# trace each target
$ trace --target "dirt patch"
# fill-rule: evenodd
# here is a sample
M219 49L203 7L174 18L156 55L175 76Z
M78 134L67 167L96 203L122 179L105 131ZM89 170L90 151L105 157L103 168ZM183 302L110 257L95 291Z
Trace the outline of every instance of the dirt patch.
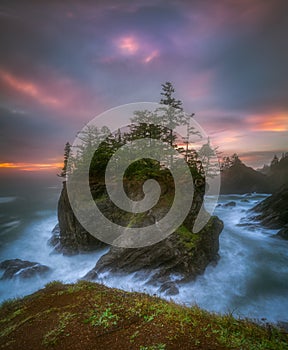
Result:
M52 282L44 289L20 300L4 302L0 310L0 349L26 349L32 350L47 349L111 350L132 349L144 350L201 349L285 349L287 345L287 334L271 327L263 327L247 321L236 320L231 316L225 316L221 317L204 311L197 307L187 308L145 294L124 292L120 290L108 288L102 285L83 281L73 285L63 285L58 282Z

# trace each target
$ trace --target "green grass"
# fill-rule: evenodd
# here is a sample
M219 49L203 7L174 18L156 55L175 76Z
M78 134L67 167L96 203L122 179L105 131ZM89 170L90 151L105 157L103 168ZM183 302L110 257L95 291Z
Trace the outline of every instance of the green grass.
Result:
M186 307L141 293L130 293L85 281L80 281L75 284L65 285L59 282L49 283L45 289L19 300L2 303L0 310L0 348L2 339L4 345L13 342L17 348L17 335L23 326L26 330L25 334L29 349L29 337L34 339L34 330L40 327L43 321L43 331L39 333L39 344L45 347L52 347L61 348L61 341L67 337L72 337L72 342L77 341L79 336L83 336L82 341L86 341L85 334L92 334L103 339L115 336L125 342L125 348L145 350L152 350L171 349L182 342L184 348L196 347L200 349L216 348L246 350L283 350L288 349L288 334L280 329L268 324L260 325L247 319L236 319L232 314L220 315L202 310L198 306Z
M116 314L111 311L111 307L106 308L104 311L97 310L97 304L95 310L93 310L90 316L90 317L85 320L86 323L90 323L93 326L99 326L101 327L108 328L114 325L117 325L117 321L118 321L120 317Z
M179 235L180 240L185 247L189 250L191 250L196 247L198 242L200 238L198 234L195 234L190 231L182 224L176 231Z
M160 344L157 344L149 346L140 346L139 350L164 350L166 349L166 345L162 343L158 343Z

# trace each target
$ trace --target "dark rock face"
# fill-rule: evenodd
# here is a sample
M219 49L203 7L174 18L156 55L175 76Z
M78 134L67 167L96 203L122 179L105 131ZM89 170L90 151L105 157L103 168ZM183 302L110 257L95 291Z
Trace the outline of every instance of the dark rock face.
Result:
M223 207L235 207L236 206L236 202L232 201L229 202L224 204Z
M288 186L288 152L284 155L283 153L282 157L276 164L272 162L270 166L269 168L268 166L268 172L267 174L269 178L269 182L270 182L274 190L276 190L283 186Z
M253 216L253 220L261 221L259 222L267 228L275 229L279 229L284 227L288 222L288 187L281 189L258 204L249 211L257 214Z
M279 190L282 187L288 185L288 151L285 155L284 153L279 161L277 157L272 161L270 166L265 165L263 168L257 171L243 164L239 159L229 168L224 169L221 174L221 194L242 194L251 192L266 193L272 193Z
M277 235L282 238L287 239L288 237L288 187L284 187L251 209L250 211L253 215L250 219L258 221L264 226L271 229L281 229Z
M159 287L161 291L167 295L178 294L178 287L171 276L176 274L180 276L177 282L194 279L205 271L208 264L218 262L219 236L223 228L223 223L216 217L211 217L206 226L197 234L192 233L194 222L201 207L204 193L204 186L202 185L195 189L192 208L181 226L167 238L156 244L142 248L127 248L111 247L108 253L101 257L96 266L82 278L95 281L102 272L109 271L116 274L121 273L129 273L139 271L146 279L148 273L150 277L149 284L153 284ZM58 209L59 226L54 229L50 243L55 246L55 250L68 254L77 253L101 247L102 243L85 231L75 218L69 203L65 183L60 197ZM160 220L169 210L174 197L174 187L164 180L161 184L161 195L157 204L145 214L133 214L124 212L111 203L103 190L95 191L99 187L95 185L91 191L94 198L101 211L110 220L126 227L142 227L153 224L156 220ZM139 189L143 186L138 182L125 183L127 195L134 200L140 199Z
M288 225L284 225L286 226L277 233L277 237L287 240L288 240Z
M160 293L164 293L166 295L175 295L179 294L179 290L175 282L167 282L163 284L162 284L159 290Z
M142 248L129 249L112 247L109 252L100 258L96 265L84 278L88 279L105 271L110 271L115 274L120 272L129 273L144 270L148 273L155 272L149 282L161 281L163 289L165 283L170 282L170 275L176 273L181 275L181 281L195 279L195 277L204 272L208 264L216 262L218 258L219 242L219 236L223 228L223 222L216 217L212 217L207 225L197 234L193 234L183 226L164 240L154 245ZM174 288L172 292L177 292Z
M73 212L69 202L66 186L66 183L64 182L61 194L58 203L58 225L56 225L52 232L52 236L48 243L54 246L56 251L62 253L66 255L71 255L76 254L81 252L85 252L97 249L100 247L104 246L104 243L98 240L87 232L80 224L76 218Z
M239 161L229 168L224 170L221 174L221 194L243 194L251 192L266 193L271 193L272 189L267 177L263 174L249 167Z
M18 277L21 278L28 278L33 277L36 275L41 275L46 273L50 271L49 267L45 265L42 265L36 262L24 261L20 259L13 259L9 260L6 260L0 263L0 269L4 270L4 274L1 278L2 280L6 279L10 279Z

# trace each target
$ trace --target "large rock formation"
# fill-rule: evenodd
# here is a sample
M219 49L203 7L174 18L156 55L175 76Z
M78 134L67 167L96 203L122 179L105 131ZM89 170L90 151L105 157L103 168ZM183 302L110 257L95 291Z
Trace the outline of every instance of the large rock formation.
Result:
M76 218L74 214L70 205L66 186L66 182L63 182L63 186L60 197L58 203L58 225L54 228L52 232L52 236L49 242L53 247L54 245L56 251L62 253L66 255L71 255L83 252L91 251L103 246L105 244L98 240L87 232L81 225Z
M264 200L251 209L250 211L252 215L251 219L260 222L264 226L268 228L275 229L281 229L278 233L279 237L288 239L288 187L282 187L282 188L269 197Z
M274 191L277 190L283 186L288 186L288 153L283 153L281 158L280 159L275 155L269 166L265 165L260 171L264 174L269 178L269 182L271 186Z
M2 280L6 279L19 278L28 278L33 277L37 275L41 275L46 273L50 271L49 267L45 265L42 265L36 262L25 261L20 259L9 259L11 260L6 260L0 263L0 269L5 271L4 272L1 278Z
M221 174L221 194L241 194L254 192L263 193L271 193L272 189L267 177L263 174L257 171L250 167L248 167L244 164L238 159L232 166L228 168L223 170Z
M181 226L167 238L156 244L142 248L123 248L111 247L108 253L103 256L96 265L85 277L86 279L95 280L101 272L108 271L115 273L127 273L140 271L151 276L150 283L157 283L163 292L173 294L177 293L177 287L172 282L171 278L172 274L178 274L180 280L193 279L204 272L208 264L217 262L219 246L219 236L223 228L223 223L216 217L212 217L204 228L197 234L191 232L196 218L202 204L204 192L204 184L200 182L194 193L192 208ZM125 227L142 227L150 225L164 217L169 210L174 198L174 186L167 179L158 181L161 188L161 194L158 202L152 209L145 213L135 214L125 212L115 206L110 200L104 188L98 184L91 185L91 191L96 203L104 215L112 221ZM70 254L99 248L103 244L84 230L75 217L69 203L65 183L58 204L59 232L57 237L57 227L50 242L56 246L56 250ZM134 200L139 200L143 196L142 187L143 181L129 181L124 184L127 195Z
M288 153L282 155L280 161L276 155L269 166L266 165L257 171L250 167L247 167L237 156L234 160L232 166L223 167L221 175L221 194L241 194L253 192L264 193L272 193L279 190L283 186L288 186Z
M96 265L85 277L87 279L95 279L100 272L109 271L116 273L123 272L129 273L141 270L153 275L152 276L150 282L155 282L168 283L172 274L178 274L180 281L193 279L204 272L208 264L217 262L219 246L219 236L223 228L223 223L216 217L211 217L207 225L197 234L192 233L187 227L183 225L167 238L156 244L142 248L127 249L123 248L112 247L109 252L100 258Z

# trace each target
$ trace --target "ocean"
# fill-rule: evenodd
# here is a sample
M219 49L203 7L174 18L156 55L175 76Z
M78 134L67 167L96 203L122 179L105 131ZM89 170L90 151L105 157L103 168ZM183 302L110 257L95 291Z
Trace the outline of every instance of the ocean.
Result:
M220 313L232 313L237 317L247 317L251 319L265 319L270 322L288 321L288 242L275 238L276 231L262 228L258 225L246 226L237 226L247 217L247 211L260 201L264 199L269 195L255 193L247 195L222 195L219 199L219 205L215 212L224 222L225 227L220 236L220 259L217 265L208 267L204 275L198 277L196 281L187 283L180 286L178 296L168 297L181 304L190 305L197 304L202 308ZM61 189L61 180L56 178L52 181L32 180L28 177L15 181L14 185L7 186L2 182L0 186L0 261L18 258L25 260L34 261L51 267L51 273L44 276L27 279L0 280L0 300L24 296L34 292L53 280L60 280L66 283L74 282L85 275L109 249L105 248L97 252L77 255L68 257L54 252L47 242L51 236L51 232L57 222L57 202ZM116 276L106 273L99 276L98 282L113 287L121 288L125 290L146 292L164 297L152 286L145 285L145 280L140 279L138 274L120 275ZM226 207L222 205L231 201L236 203L236 207ZM175 275L175 281L180 277Z

